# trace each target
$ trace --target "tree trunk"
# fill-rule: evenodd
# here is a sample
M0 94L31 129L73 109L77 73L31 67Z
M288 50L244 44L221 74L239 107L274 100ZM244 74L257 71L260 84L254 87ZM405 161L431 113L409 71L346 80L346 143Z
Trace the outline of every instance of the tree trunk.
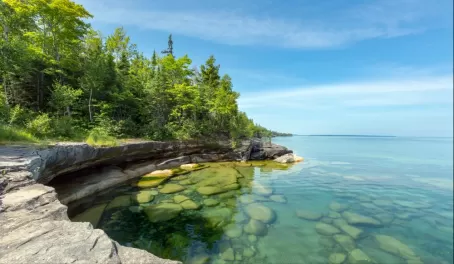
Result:
M8 107L9 103L8 99L7 86L7 74L4 74L3 81L4 90L5 96L5 103Z
M89 112L90 122L92 122L93 121L92 112L91 106L92 96L93 89L91 88L90 90L89 103L88 102Z

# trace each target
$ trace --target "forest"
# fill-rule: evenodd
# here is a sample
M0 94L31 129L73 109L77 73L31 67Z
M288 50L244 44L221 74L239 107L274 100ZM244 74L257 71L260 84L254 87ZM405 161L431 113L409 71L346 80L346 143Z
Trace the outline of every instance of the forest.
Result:
M257 124L238 108L237 101L239 94L233 90L232 80L228 74L220 76L220 66L212 55L199 67L194 67L189 56L175 57L172 36L168 38L168 48L163 51L155 51L152 56L146 57L130 39L123 28L118 28L108 36L104 36L87 22L92 16L84 7L69 0L1 0L0 5L1 40L0 45L0 141L35 141L44 139L80 141L89 138L124 139L137 138L153 140L220 139L239 139L255 137L272 137L273 132Z

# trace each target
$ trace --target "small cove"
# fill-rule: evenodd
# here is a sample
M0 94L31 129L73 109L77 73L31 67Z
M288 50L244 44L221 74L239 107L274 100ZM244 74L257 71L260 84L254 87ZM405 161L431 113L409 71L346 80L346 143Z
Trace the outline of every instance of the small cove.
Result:
M203 169L174 177L159 187L138 188L136 179L90 198L90 202L77 208L71 216L73 221L89 221L104 231L113 239L124 245L144 249L160 257L180 260L186 263L395 263L452 263L453 231L452 227L453 213L452 192L443 184L449 180L449 165L444 152L438 154L439 159L428 159L440 149L440 142L412 142L413 149L403 155L401 148L409 142L392 141L393 146L388 146L390 139L371 139L367 142L341 139L326 139L282 138L277 143L285 145L306 158L304 162L289 166L273 165L268 162L236 163L212 163ZM425 163L418 153L429 145L431 152ZM222 190L206 188L200 194L200 187L224 186ZM363 153L374 148L378 143L381 147L374 153ZM155 208L155 214L148 215L145 208ZM394 153L390 151L379 153L389 147L396 149ZM349 153L343 154L345 146L351 147ZM430 178L424 173L430 173Z

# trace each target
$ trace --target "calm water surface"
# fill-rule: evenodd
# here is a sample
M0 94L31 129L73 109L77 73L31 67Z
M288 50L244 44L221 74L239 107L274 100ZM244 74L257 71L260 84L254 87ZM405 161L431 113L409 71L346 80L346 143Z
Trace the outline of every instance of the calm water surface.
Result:
M304 162L288 167L257 162L252 164L222 163L211 164L210 167L173 178L158 187L138 188L134 182L126 184L96 198L94 203L86 205L87 210L73 217L73 221L88 221L107 232L109 236L124 245L143 249L161 257L181 260L185 263L425 263L453 263L453 140L444 138L369 138L347 137L292 137L272 139L276 143L284 145L305 158Z

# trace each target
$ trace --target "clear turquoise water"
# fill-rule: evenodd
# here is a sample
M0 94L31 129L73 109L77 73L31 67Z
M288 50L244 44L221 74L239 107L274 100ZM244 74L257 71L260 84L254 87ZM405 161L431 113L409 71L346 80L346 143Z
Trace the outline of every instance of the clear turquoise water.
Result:
M141 206L144 208L182 194L187 196L199 205L208 198L217 199L221 203L213 208L205 206L197 210L182 210L177 217L163 222L151 223L144 211L133 213L130 206L137 206L136 202L121 203L116 208L97 210L97 214L103 213L96 227L103 229L113 238L125 245L142 248L162 257L181 260L185 263L394 263L453 263L453 141L449 138L364 138L342 137L291 137L272 139L276 143L284 145L305 158L304 162L296 164L285 170L254 167L234 167L242 174L237 174L241 189L227 192L231 197L216 194L209 197L203 196L196 191L197 185L185 185L185 191L172 194L161 194L159 188L148 188L158 193L151 202ZM248 209L252 200L274 212L275 219L265 225L266 232L253 237L246 231L250 216ZM124 185L106 194L100 195L89 207L111 203L117 197L126 197L138 191L137 187ZM353 213L374 219L376 224L349 222L347 215ZM275 195L285 196L286 203L273 201L270 195L260 191L259 185L271 190ZM213 217L213 213L225 216L225 220L213 227L206 220ZM297 213L302 211L313 215L320 214L314 219L300 218ZM362 232L357 236L343 230L346 225ZM93 213L76 217L77 221L93 219ZM333 207L333 202L342 204L347 209L339 210ZM202 170L188 175L182 178L194 177ZM182 183L174 180L170 183ZM326 228L332 231L329 235Z

